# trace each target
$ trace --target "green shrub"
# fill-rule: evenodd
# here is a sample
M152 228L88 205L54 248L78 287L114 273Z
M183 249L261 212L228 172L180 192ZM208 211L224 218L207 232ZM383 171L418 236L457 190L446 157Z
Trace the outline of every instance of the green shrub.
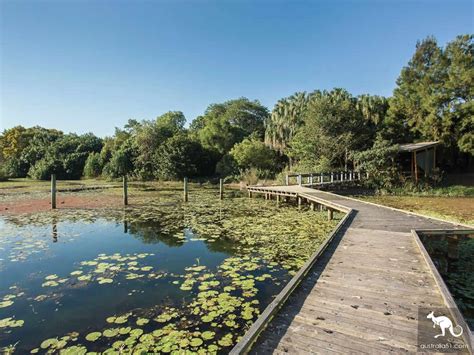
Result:
M231 155L227 154L223 156L223 158L217 163L216 168L216 172L219 176L224 177L238 175L239 171L237 163Z
M272 172L275 173L279 168L279 160L276 151L275 151L264 144L264 142L253 137L245 139L241 142L237 144L231 149L230 154L236 162L239 168L243 171L250 169L258 169L262 171Z
M90 178L94 178L98 177L102 174L103 166L103 162L100 153L90 153L85 163L83 175L86 177Z
M46 157L38 161L29 169L28 174L31 178L41 180L49 180L52 174L56 174L58 178L64 178L64 171L62 163L58 160L50 157Z
M0 168L0 181L7 181L8 179L8 175L4 168Z

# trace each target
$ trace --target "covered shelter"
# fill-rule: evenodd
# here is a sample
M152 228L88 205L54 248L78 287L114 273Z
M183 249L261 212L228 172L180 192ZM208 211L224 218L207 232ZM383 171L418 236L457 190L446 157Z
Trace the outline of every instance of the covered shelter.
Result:
M423 142L404 144L399 145L399 158L403 172L407 175L411 176L417 183L422 174L426 177L431 175L436 167L436 147L441 143L437 141L433 141L429 142Z

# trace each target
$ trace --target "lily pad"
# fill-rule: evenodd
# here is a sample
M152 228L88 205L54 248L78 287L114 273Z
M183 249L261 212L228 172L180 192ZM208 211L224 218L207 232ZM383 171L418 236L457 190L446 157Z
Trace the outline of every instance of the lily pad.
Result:
M138 318L136 322L136 323L138 326L142 326L148 323L149 323L149 319L143 318Z
M198 347L203 344L203 340L199 338L193 338L192 340L191 338L190 345L192 347Z
M117 328L110 328L105 330L104 329L103 335L106 337L114 337L118 335L119 333L119 329Z
M85 338L87 340L93 342L100 338L102 335L102 333L100 332L93 332L88 334L87 334Z

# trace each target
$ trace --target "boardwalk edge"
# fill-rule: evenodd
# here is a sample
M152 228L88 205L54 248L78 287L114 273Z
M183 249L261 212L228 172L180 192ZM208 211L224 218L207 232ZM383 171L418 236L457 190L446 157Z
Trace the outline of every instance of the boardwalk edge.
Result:
M244 354L248 353L260 334L264 330L275 314L279 311L291 294L297 287L329 245L344 225L348 222L355 212L353 209L347 209L347 213L341 220L329 235L323 243L312 255L309 259L292 278L284 288L266 308L240 340L230 352L231 355Z
M450 311L451 315L456 321L456 323L468 330L461 335L468 347L470 354L474 354L474 335L467 324L458 307L447 286L428 253L421 240L418 233L428 233L433 232L438 234L444 231L448 232L450 234L466 232L462 230L442 230L438 229L434 230L413 230L411 232L427 266L431 273L446 305Z

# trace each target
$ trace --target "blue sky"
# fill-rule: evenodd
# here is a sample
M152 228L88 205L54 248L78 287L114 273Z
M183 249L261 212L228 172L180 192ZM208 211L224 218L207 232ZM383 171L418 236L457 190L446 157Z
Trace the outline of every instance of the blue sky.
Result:
M298 91L344 87L354 94L366 93L390 96L401 69L411 57L417 40L433 34L442 46L460 33L474 33L472 1L447 0L303 1L227 1L171 0L167 1L57 0L0 0L1 71L0 84L0 130L20 124L26 126L37 125L80 133L91 131L100 136L111 135L115 126L122 126L129 118L150 119L169 110L182 110L189 122L204 111L208 104L243 96L258 100L271 109L278 99Z

